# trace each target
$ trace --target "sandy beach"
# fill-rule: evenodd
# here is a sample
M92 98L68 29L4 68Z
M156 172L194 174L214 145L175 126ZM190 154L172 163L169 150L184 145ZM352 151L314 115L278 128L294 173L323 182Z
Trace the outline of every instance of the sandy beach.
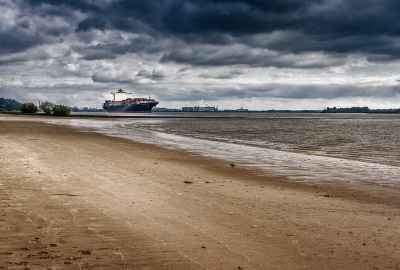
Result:
M284 176L261 176L227 162L115 138L58 125L45 123L46 117L0 115L0 199L0 269L400 269L400 198L397 193L374 189L361 191L341 185L306 185L287 183Z

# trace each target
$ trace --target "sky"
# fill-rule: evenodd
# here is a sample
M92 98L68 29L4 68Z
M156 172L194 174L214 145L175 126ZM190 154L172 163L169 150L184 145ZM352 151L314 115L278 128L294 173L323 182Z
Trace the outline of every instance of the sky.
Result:
M400 4L398 0L0 0L0 97L14 99L20 102L33 102L46 101L71 106L101 108L103 101L112 98L111 92L121 88L132 93L132 97L152 97L161 103L157 107L175 108L203 105L216 106L221 110L243 108L254 110L306 109L321 110L327 107L367 106L371 108L400 108Z

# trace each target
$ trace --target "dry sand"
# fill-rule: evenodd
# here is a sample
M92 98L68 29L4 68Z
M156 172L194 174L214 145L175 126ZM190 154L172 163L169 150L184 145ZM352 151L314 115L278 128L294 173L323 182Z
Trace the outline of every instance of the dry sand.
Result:
M400 269L400 217L399 196L381 191L357 192L339 186L306 186L287 184L283 176L261 177L223 162L110 137L45 123L45 117L35 117L0 115L0 199L0 269Z

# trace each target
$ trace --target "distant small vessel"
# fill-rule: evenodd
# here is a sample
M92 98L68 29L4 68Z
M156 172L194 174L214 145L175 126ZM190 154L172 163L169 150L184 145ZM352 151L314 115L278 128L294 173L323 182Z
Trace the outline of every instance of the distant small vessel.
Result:
M106 100L103 105L103 109L111 113L124 113L151 112L152 108L156 106L159 102L153 99L149 98L130 98L131 93L129 93L121 89L110 93L113 95L113 100Z
M219 107L213 106L205 105L207 106L200 106L186 107L182 107L182 111L185 112L217 112Z

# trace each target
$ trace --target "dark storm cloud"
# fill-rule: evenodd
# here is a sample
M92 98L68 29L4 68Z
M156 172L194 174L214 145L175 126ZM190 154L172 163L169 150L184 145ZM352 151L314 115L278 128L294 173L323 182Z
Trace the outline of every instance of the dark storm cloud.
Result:
M140 36L140 38L133 39L128 42L124 42L124 44L119 44L118 38L112 39L107 41L107 44L88 45L72 46L73 49L80 54L81 54L83 59L88 60L111 59L115 59L117 55L124 55L128 53L146 53L150 54L154 53L163 52L169 48L170 46L169 42L164 42L164 40L158 40L155 38L147 36ZM88 37L83 37L86 39Z
M229 73L218 74L202 73L197 77L204 78L223 79L230 79L238 77L238 75Z
M106 83L116 83L129 84L133 84L135 83L133 79L128 79L119 77L111 76L107 75L109 74L101 74L97 73L92 76L91 77L93 82Z
M87 11L91 11L93 12L101 10L95 4L96 1L78 0L25 0L24 2L31 5L33 7L38 7L47 8L49 7L44 5L49 5L53 7L61 7L65 8L66 7L79 10L83 12ZM103 1L98 1L101 2Z
M160 70L153 69L153 71L151 72L147 70L140 70L136 75L136 76L150 79L155 80L159 80L164 78L165 76L165 74Z
M97 1L81 0L21 0L21 18L32 13L39 15L47 20L47 25L38 25L36 30L29 30L29 22L22 21L17 25L1 32L0 53L11 53L20 51L49 42L56 42L48 36L60 36L74 30L78 33L83 33L98 30L102 31L113 30L150 36L153 45L162 39L182 40L179 47L163 48L165 52L161 62L171 61L196 65L228 65L242 63L254 66L295 66L292 64L266 59L265 55L252 55L244 53L234 56L227 54L215 59L200 59L195 54L190 57L179 52L181 48L201 44L227 45L240 44L255 48L261 48L286 53L300 54L312 52L322 52L333 54L359 53L369 55L369 61L399 59L400 39L400 8L397 0L285 0L171 0L167 1L151 0L142 1L122 0ZM117 47L113 49L102 47L95 52L89 50L82 58L87 60L114 59L114 55L119 55L146 50L147 46L133 43L125 48ZM62 18L69 22L70 26L57 26L52 23L53 18ZM74 12L85 14L79 19ZM110 51L112 56L104 57Z
M62 9L59 7L43 7L30 9L21 2L21 5L17 6L18 1L8 3L6 2L0 3L0 8L7 13L2 15L3 17L0 21L0 53L14 53L23 51L36 46L54 42L54 39L72 31L73 29L68 23L74 16L66 9ZM12 13L15 16L7 16Z
M88 53L81 59L88 60L97 60L108 59L112 60L116 58L116 55L110 53L105 51L101 51L99 52Z
M22 31L19 29L10 29L0 33L1 38L0 39L0 55L3 54L17 53L18 52L24 51L32 47L36 46L45 42L45 38L28 32Z
M116 29L123 31L138 33L143 26L153 30L152 35L174 36L186 42L186 47L195 44L232 44L237 43L244 44L254 47L298 54L307 52L348 53L361 53L377 55L387 55L393 59L399 59L400 9L396 0L335 1L325 0L306 1L302 0L261 1L253 0L210 0L186 1L182 0L160 1L153 0L141 1L133 1L123 0L114 2L105 9L101 9L97 6L83 5L75 5L83 10L90 11L87 18L78 24L77 31ZM229 65L229 60L220 58L221 62L199 61L195 58L186 58L178 57L177 52L171 51L162 60L177 61L183 60L190 64L217 65ZM282 33L281 37L276 39L266 36L256 43L252 37L261 34L269 34L278 32ZM265 61L267 67L271 61ZM244 60L237 58L234 62Z
M281 84L268 84L266 85L250 86L245 85L239 86L239 89L233 89L228 86L223 88L218 91L215 91L215 99L218 99L230 97L230 98L234 97L239 99L252 98L250 97L267 98L302 99L333 99L338 97L347 98L383 98L381 97L389 98L393 98L400 94L400 87L396 86L378 87L347 85L331 85L327 86L305 85Z
M302 68L306 69L313 68L323 68L343 65L345 63L345 59L338 57L330 59L322 58L320 60L312 61L303 61L298 57L294 55L290 55L286 56L280 53L276 53L268 50L257 50L255 51L243 46L221 47L214 47L194 46L187 49L172 49L160 59L160 63L174 62L184 64L189 63L193 66L222 66L247 65L251 67L267 67L290 68Z
M92 82L105 83L115 83L133 85L141 84L141 80L144 79L154 80L155 81L162 80L165 76L164 72L160 69L155 68L151 71L145 70L141 70L133 77L130 76L120 71L116 74L111 72L104 71L100 73L98 72L91 76Z

